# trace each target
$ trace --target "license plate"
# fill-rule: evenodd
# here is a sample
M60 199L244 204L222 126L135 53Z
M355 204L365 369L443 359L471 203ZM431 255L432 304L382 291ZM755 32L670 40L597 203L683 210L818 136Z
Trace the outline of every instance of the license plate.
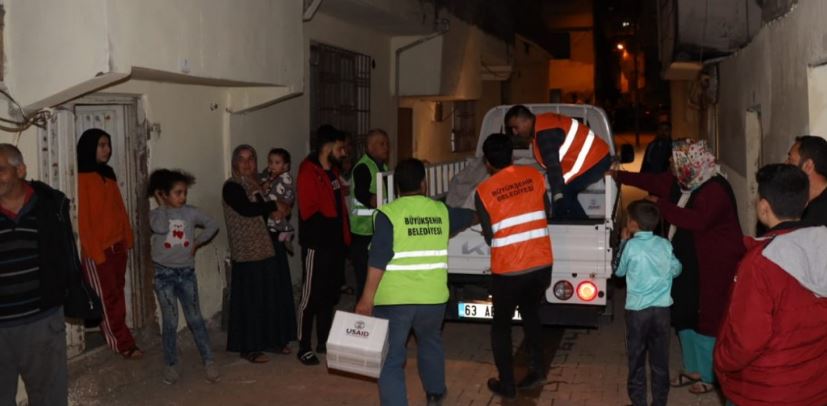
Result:
M468 303L458 302L458 314L460 318L487 319L493 319L493 305L489 303ZM515 310L512 320L521 320L521 316L518 310Z

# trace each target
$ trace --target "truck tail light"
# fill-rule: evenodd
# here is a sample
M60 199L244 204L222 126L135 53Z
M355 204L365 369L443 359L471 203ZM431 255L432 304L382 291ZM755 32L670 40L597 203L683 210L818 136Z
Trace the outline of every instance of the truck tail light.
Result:
M574 287L570 282L566 281L558 281L553 288L553 293L556 298L560 300L568 300L573 296L574 292Z
M580 300L588 302L594 300L598 294L598 290L596 286L593 282L589 281L582 281L577 287L577 295Z

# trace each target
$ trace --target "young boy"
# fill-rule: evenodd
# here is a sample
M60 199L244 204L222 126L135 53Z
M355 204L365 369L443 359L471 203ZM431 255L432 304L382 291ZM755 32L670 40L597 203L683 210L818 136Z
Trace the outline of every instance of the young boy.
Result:
M270 201L277 201L282 218L278 220L268 218L267 223L269 231L275 236L275 240L283 243L288 252L292 254L293 250L291 242L293 237L294 230L289 221L290 212L295 201L295 194L292 177L289 172L291 161L289 152L282 148L272 148L268 155L268 166L261 174L260 179L263 193Z
M739 264L727 313L718 336L714 352L715 371L724 393L732 405L827 405L827 276L827 252L824 248L827 237L827 227L807 227L799 221L809 199L809 181L804 171L793 165L773 164L762 168L755 174L758 186L757 217L770 230L761 238L747 240L747 252Z
M181 303L186 320L204 363L206 376L209 381L214 382L219 379L219 372L213 358L208 335L200 309L196 276L194 268L194 257L197 249L211 239L218 231L217 223L198 209L186 204L188 188L196 181L191 175L176 170L158 169L151 174L149 181L149 194L155 197L158 207L150 211L151 243L151 254L155 267L155 289L162 315L162 341L166 366L163 372L163 381L168 384L174 384L178 379L176 340L178 323L178 300ZM195 227L204 228L196 236Z
M660 221L660 214L657 205L647 200L639 200L631 203L628 208L627 226L624 232L624 238L634 236L626 241L616 273L619 277L625 276L627 281L626 317L627 327L628 376L627 389L629 397L635 406L647 405L646 378L645 364L648 352L649 357L652 381L652 405L666 405L669 391L669 369L670 307L673 303L670 292L673 278L680 274L682 268L680 263L674 255L669 241L652 233Z

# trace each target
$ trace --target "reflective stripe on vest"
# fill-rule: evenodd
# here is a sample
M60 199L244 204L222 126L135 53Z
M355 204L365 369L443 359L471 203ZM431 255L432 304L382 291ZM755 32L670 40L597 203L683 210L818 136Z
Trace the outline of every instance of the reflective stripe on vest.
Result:
M546 192L544 176L534 168L521 166L511 166L501 170L479 185L477 192L492 224L491 229L493 234L491 242L491 271L496 274L505 274L529 270L551 265L553 260L546 216L545 197Z
M558 151L558 156L563 176L564 183L568 183L594 166L609 153L608 144L597 136L593 131L575 119L554 113L539 114L535 119L535 137L533 141L533 152L536 160L544 169L546 166L539 148L538 139L543 131L558 128L565 132L565 138Z
M526 241L537 238L546 237L549 235L547 227L544 227L540 229L535 229L505 237L497 238L492 239L491 247L494 248L502 247Z
M492 232L495 233L499 231L499 230L537 220L546 220L546 215L545 211L540 210L512 217L507 218L499 222L492 225Z
M434 304L445 303L448 298L447 278L449 226L448 209L444 204L423 196L405 196L377 209L389 219L393 227L393 247L394 255L386 267L374 298L374 305L423 304Z
M351 181L350 190L350 199L351 215L349 217L351 232L358 235L369 236L373 234L373 216L376 210L362 204L356 197L356 180ZM354 166L354 170L359 165L365 165L368 169L370 173L370 182L369 191L372 195L376 193L376 175L380 170L387 171L387 166L383 164L381 170L378 166L375 161L365 153Z

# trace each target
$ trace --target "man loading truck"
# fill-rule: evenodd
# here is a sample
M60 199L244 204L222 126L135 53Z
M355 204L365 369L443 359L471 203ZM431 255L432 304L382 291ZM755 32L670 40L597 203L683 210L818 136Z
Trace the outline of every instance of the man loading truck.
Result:
M552 198L552 217L558 219L586 219L587 215L576 197L590 185L600 180L610 168L611 164L610 148L606 142L596 135L584 124L573 118L551 112L543 113L535 116L528 108L522 105L514 105L505 113L504 126L513 134L525 138L533 138L533 150L536 161L545 169Z

